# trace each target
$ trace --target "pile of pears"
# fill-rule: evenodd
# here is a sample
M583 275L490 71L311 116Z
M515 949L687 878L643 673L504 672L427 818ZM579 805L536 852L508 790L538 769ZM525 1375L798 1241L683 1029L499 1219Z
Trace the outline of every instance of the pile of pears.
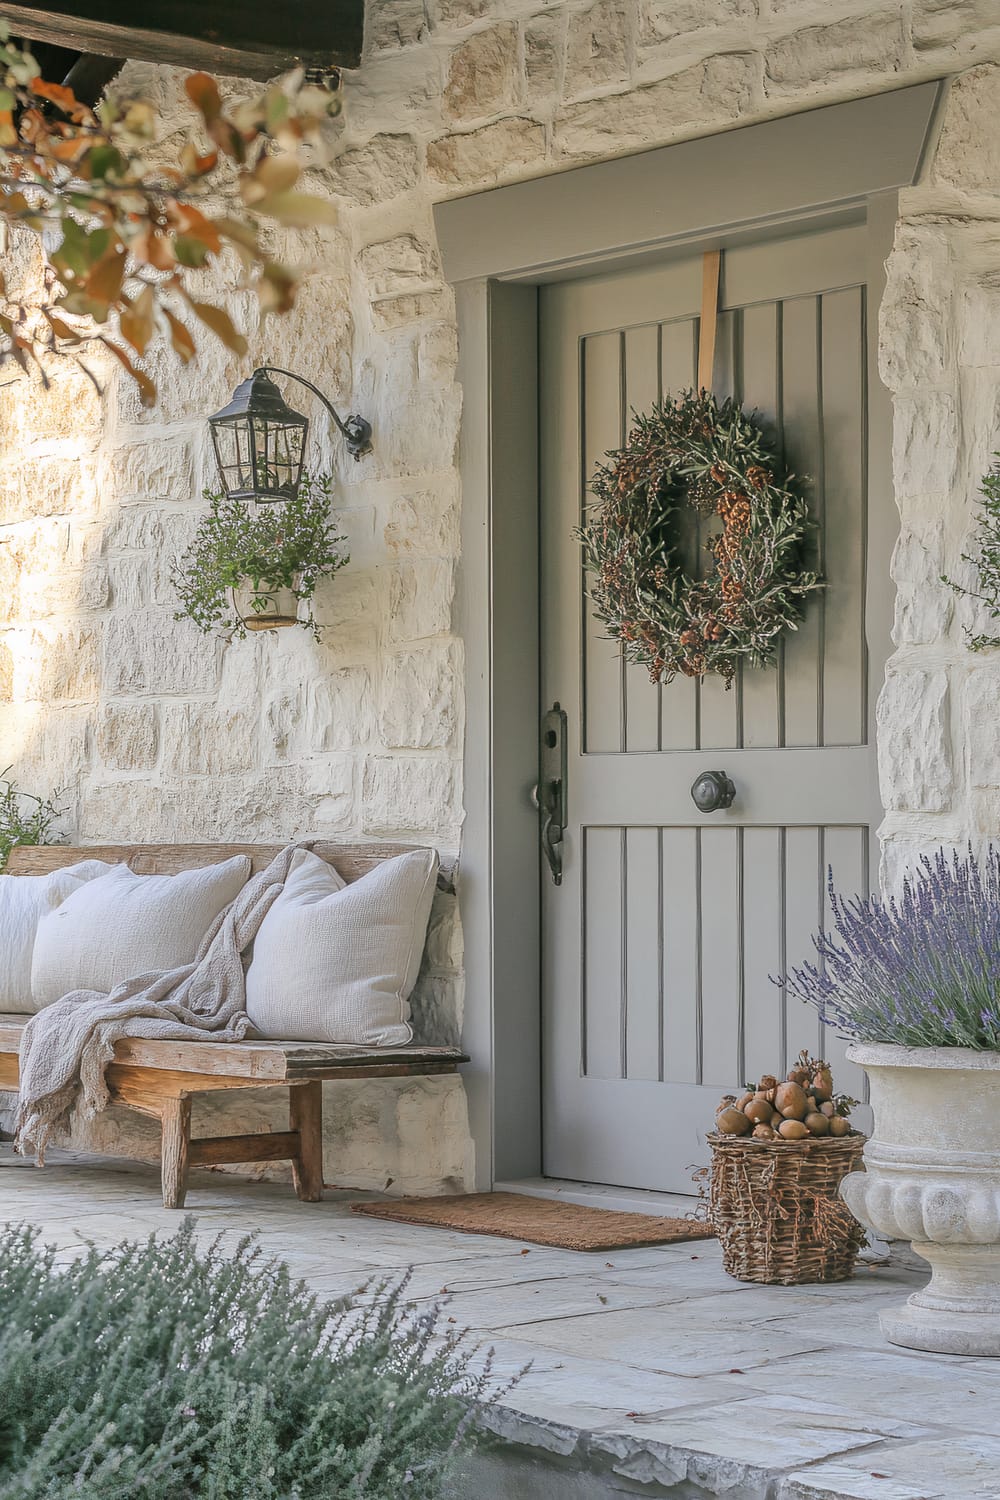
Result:
M744 1096L725 1095L716 1112L716 1130L727 1136L746 1136L763 1141L798 1141L813 1137L843 1137L854 1133L848 1117L857 1101L835 1093L831 1068L825 1061L811 1058L804 1049L782 1083L771 1075L764 1075L757 1086L748 1085Z

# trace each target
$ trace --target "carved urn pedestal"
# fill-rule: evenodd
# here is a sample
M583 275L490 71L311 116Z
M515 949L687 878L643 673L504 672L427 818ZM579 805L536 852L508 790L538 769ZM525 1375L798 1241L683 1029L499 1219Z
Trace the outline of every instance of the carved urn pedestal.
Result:
M914 1250L931 1264L931 1281L900 1307L879 1315L883 1332L891 1343L929 1351L976 1356L1000 1356L1000 1053L953 1048L919 1048L867 1043L851 1046L847 1056L864 1069L870 1081L875 1130L864 1151L864 1172L851 1173L841 1184L841 1195L858 1220L885 1236L911 1240Z

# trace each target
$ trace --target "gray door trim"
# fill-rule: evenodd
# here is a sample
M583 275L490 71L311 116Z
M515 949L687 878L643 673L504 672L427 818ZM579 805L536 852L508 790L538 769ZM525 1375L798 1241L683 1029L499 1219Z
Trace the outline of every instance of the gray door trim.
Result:
M535 775L538 696L537 284L547 278L541 268L567 263L570 239L550 212L514 213L509 188L438 206L435 215L456 297L460 349L458 376L465 397L459 455L463 485L462 548L456 612L466 663L465 823L462 856L461 901L466 944L465 1044L473 1060L465 1072L477 1187L540 1174L541 1067L537 824L528 796ZM783 154L768 158L765 182L808 179L811 189L799 218L814 218L816 205L843 191L842 157L849 153L871 182L858 141L853 103L691 143L713 148L715 166L703 166L701 190L707 202L726 201L717 185L732 141L782 124ZM530 184L561 203L579 235L570 263L593 271L616 264L632 246L636 213L601 213L601 224L621 236L617 244L588 252L585 226L594 218L588 167ZM891 409L889 397L872 373L870 493L884 497L871 511L890 527L896 518L891 485ZM894 138L914 181L932 128L939 85L923 85L857 105L920 97L919 111L906 103L910 145L897 115ZM867 214L873 291L879 291L897 217L896 194L884 188L862 202ZM651 194L636 183L634 164L687 148L680 146L600 165L606 184L620 180L633 208ZM871 627L887 637L893 600L884 580L870 580ZM825 115L829 137L821 161L810 155L801 122ZM717 243L732 243L737 234L766 231L775 220L770 216L712 232ZM508 202L501 216L484 219L476 204ZM874 353L878 309L873 295L868 339ZM845 137L832 128L838 119L852 126ZM688 248L699 237L679 226Z
M714 236L724 235L728 244L740 228L754 233L863 204L870 196L910 185L917 179L931 137L941 83L931 82L801 113L440 203L433 212L446 276L452 282L488 277L538 280L573 267L647 255L661 247L697 241L711 247Z

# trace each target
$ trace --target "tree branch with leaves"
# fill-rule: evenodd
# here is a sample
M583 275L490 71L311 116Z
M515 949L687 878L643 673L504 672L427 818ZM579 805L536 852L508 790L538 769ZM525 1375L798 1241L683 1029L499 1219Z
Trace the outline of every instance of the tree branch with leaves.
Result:
M41 239L44 261L42 284L29 295L0 281L0 357L37 371L47 386L53 357L72 357L94 378L84 356L107 350L137 382L144 405L155 403L156 387L140 363L154 337L162 332L185 365L195 358L203 329L243 356L247 342L224 307L199 295L197 273L232 252L264 313L284 313L293 307L298 284L296 272L272 257L266 246L266 225L306 228L334 224L337 212L329 200L300 189L306 156L321 152L324 126L340 109L338 96L296 72L226 109L211 75L196 72L185 79L185 93L192 107L191 128L169 165L157 143L157 114L149 101L111 91L93 108L77 99L70 88L42 80L34 56L11 39L0 21L0 223L27 228Z

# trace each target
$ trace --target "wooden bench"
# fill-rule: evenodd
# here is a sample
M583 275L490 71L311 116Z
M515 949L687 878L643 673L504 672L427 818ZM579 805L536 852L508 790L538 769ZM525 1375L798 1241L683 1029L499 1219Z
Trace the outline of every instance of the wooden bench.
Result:
M322 1083L329 1080L450 1074L469 1058L457 1048L415 1046L392 1048L353 1047L319 1043L248 1040L237 1043L124 1039L118 1042L106 1076L113 1101L160 1120L162 1201L167 1208L183 1208L190 1166L290 1160L296 1194L302 1201L320 1201L323 1183ZM6 873L38 876L87 858L127 862L136 873L170 873L200 867L240 854L248 854L255 872L268 863L281 846L205 844L19 848L12 851ZM191 1101L196 1094L234 1089L274 1088L289 1087L289 1130L196 1139L191 1138ZM352 882L381 861L406 851L400 845L339 845L317 842L312 849ZM28 1016L0 1015L0 1090L17 1089L20 1035ZM444 868L438 884L449 890L451 870Z

